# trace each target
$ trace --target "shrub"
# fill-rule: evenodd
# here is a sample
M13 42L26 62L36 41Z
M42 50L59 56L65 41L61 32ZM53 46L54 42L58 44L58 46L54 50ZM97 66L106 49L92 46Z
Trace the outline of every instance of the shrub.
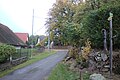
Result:
M120 24L119 26L120 21L119 19L120 15L120 12L119 14L120 10L120 5L114 5L116 6L111 6L103 7L97 10L93 11L88 14L84 16L84 18L82 22L83 26L83 36L87 36L84 38L90 38L90 40L92 43L92 47L97 48L102 48L103 46L103 35L102 31L101 33L102 29L106 29L107 33L107 37L109 37L109 20L108 22L109 13L112 12L113 14L113 36L116 35L116 38L114 38L114 43L113 45L115 49L115 47L119 48L118 47L120 48L119 43L120 45L120 32L119 34L120 30ZM106 40L109 41L109 39ZM109 46L109 43L108 44Z
M85 47L83 47L82 52L82 57L86 60L88 60L88 57L90 53L91 49L91 43L88 38L87 41L85 43Z
M85 43L85 47L82 48L81 53L78 58L77 62L81 64L81 68L87 68L88 66L88 59L91 49L91 40L90 42L88 38L87 41Z
M0 63L2 63L6 61L10 56L16 52L16 51L15 47L11 46L12 45L0 44Z
M75 47L71 47L69 50L69 57L74 58L72 59L76 59L79 55L78 52L79 54L79 49Z

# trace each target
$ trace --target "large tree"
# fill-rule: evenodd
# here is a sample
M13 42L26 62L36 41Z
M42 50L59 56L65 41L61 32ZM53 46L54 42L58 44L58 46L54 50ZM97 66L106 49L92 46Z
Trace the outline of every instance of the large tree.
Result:
M52 40L53 38L54 40L54 41L58 42L63 45L66 44L68 44L66 40L68 40L68 37L64 35L64 32L66 28L64 27L67 27L66 24L67 23L72 23L73 21L73 16L75 13L75 7L76 3L75 5L73 1L66 0L66 1L57 0L59 1L55 4L54 5L52 9L51 8L49 15L50 15L50 19L49 17L48 20L47 25L48 23L50 27L51 25L51 34L53 34ZM70 28L67 28L67 30L68 29Z

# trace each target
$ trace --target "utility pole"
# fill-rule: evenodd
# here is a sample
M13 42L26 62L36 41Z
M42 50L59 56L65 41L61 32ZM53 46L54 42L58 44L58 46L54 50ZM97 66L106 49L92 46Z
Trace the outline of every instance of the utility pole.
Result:
M112 38L112 19L113 15L110 11L110 17L108 19L110 22L110 77L112 77L112 62L113 56L112 58L113 53L113 49Z
M34 43L33 42L34 42L33 39L34 41L33 37L33 33L34 21L34 8L33 10L32 19L32 50L33 48ZM31 59L32 57L32 51L31 53Z
M32 37L33 37L33 33L34 21L34 8L33 10L32 21ZM33 44L33 39L32 40L32 46Z
M50 51L50 26L49 24L48 33L48 51ZM49 18L50 22L51 24L51 18Z
M48 51L50 51L50 27L48 30Z

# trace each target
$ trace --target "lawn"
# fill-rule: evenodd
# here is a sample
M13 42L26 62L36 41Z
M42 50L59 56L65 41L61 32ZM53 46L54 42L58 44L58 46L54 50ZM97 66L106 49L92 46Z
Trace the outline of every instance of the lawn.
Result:
M51 52L46 51L37 55L33 56L32 57L31 59L21 64L11 68L10 70L7 70L0 72L0 77L2 77L14 71L15 70L22 68L31 64L38 61L43 59L47 57L56 53L55 51L49 51Z
M68 66L64 64L62 62L58 64L57 65L53 70L50 75L49 74L48 80L80 80L80 75L78 72L73 72L72 70L68 69ZM81 80L89 80L89 78L90 74L86 72L84 73L82 73L82 79Z

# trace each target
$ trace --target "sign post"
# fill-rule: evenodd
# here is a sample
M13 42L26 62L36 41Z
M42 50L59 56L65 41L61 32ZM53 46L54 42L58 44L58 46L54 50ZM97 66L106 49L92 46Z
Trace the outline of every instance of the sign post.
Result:
M112 78L112 59L113 57L112 58L113 52L113 48L112 44L113 46L112 41L112 19L113 15L110 11L110 17L108 19L110 22L110 75Z

